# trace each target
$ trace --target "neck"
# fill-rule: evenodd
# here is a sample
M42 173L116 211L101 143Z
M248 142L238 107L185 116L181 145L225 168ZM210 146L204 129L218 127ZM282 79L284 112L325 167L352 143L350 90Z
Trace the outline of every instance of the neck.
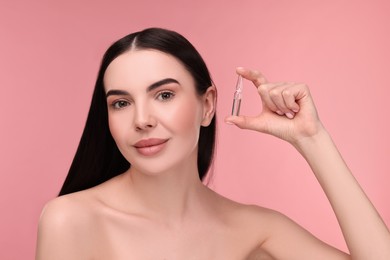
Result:
M193 212L201 207L201 198L207 188L203 185L199 178L195 160L195 165L190 164L185 164L175 169L168 172L163 172L156 175L150 175L142 173L132 168L124 175L129 179L131 196L133 197L138 208L149 218L155 218L159 221L165 222L165 224L180 224Z

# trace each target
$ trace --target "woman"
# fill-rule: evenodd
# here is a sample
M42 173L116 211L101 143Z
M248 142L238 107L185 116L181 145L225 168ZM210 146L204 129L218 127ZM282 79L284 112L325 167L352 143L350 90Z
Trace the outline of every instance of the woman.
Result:
M101 64L85 129L72 165L59 197L47 204L40 219L36 259L272 259L390 259L390 235L386 226L348 169L318 117L308 89L304 84L282 83L269 83L259 72L243 68L236 69L238 74L255 84L263 103L263 110L258 117L230 116L224 121L239 127L273 135L289 142L304 156L328 197L338 219L350 252L350 256L322 242L282 214L261 207L244 205L222 198L201 183L212 162L215 137L215 113L216 91L204 62L192 45L182 36L174 32L156 28L152 28L123 37L108 49Z

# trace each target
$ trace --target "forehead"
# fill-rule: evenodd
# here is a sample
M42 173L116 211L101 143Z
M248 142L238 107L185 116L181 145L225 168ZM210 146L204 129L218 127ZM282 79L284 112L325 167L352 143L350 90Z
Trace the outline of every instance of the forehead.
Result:
M120 55L111 62L106 71L104 77L104 84L106 87L120 87L143 84L141 85L150 84L165 78L173 78L178 80L178 82L192 80L190 73L185 68L180 61L179 61L173 56L157 50L132 50Z

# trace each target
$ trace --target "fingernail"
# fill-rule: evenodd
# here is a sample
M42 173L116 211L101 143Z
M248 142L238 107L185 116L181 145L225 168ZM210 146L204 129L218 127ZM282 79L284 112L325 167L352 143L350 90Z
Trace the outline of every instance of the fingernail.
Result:
M225 123L232 125L234 124L230 121L229 120L228 118L225 118L224 122L225 120Z
M294 115L288 112L288 113L285 114L287 117L291 119L294 118Z
M284 113L282 111L278 110L275 112L279 115L284 115Z

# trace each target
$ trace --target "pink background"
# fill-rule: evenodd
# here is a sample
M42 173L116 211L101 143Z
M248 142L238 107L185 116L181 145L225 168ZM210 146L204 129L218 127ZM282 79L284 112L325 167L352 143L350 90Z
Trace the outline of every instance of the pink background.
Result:
M304 81L310 86L322 119L334 138L350 167L388 225L390 225L390 163L389 86L390 50L390 5L388 1L275 1L271 0L213 1L184 1L180 0L158 1L2 1L0 3L0 72L1 77L0 112L1 123L0 130L0 259L33 259L35 250L37 222L43 205L57 194L68 170L83 128L101 55L111 42L131 32L152 26L170 28L183 34L197 47L207 62L219 91L218 112L219 119L218 150L212 187L221 194L244 203L254 203L282 211L320 238L342 249L345 245L331 209L324 195L305 162L291 146L272 137L240 130L223 123L223 117L229 114L236 77L234 70L237 65L260 69L271 81ZM247 114L257 114L260 104L255 89L246 81L242 111Z

